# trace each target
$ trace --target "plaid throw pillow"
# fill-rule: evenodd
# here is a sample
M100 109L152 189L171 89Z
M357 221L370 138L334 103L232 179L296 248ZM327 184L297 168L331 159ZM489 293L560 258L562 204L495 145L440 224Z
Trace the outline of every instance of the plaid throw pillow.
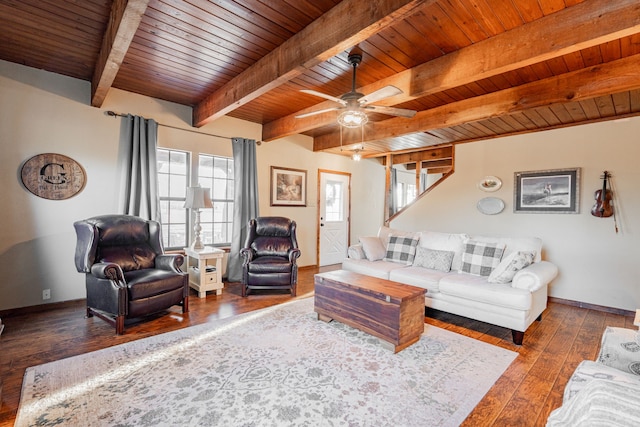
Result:
M391 261L408 265L412 264L415 256L418 239L414 239L409 237L393 236L389 236L386 255L383 261Z
M460 272L468 273L479 276L489 276L493 270L499 265L505 246L504 244L498 244L481 242L469 240L465 243L465 249L462 255L462 263Z

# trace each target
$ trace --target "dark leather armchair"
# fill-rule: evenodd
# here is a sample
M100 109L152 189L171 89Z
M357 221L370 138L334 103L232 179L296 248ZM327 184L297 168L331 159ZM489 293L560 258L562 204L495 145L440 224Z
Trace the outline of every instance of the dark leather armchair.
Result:
M296 240L296 223L288 218L280 217L259 217L250 221L245 247L239 252L243 259L242 296L246 297L250 289L289 289L292 296L296 296L297 278L297 272L298 268L296 262L301 253Z
M179 270L185 259L182 255L164 254L159 223L128 215L102 215L73 223L77 236L75 262L77 270L85 273L87 296L87 318L95 315L115 326L117 334L124 334L124 318L135 318L161 311L175 305L181 305L183 314L188 312L188 296L189 292L188 275Z

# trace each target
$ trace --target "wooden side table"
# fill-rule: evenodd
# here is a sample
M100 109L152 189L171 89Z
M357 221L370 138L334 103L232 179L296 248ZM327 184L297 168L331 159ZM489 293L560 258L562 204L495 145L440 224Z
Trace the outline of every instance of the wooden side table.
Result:
M206 292L215 290L216 295L220 295L224 286L222 279L222 259L225 252L219 248L206 247L201 250L196 250L189 248L184 248L187 257L186 264L189 277L189 283L190 287L196 290L200 298L206 297Z

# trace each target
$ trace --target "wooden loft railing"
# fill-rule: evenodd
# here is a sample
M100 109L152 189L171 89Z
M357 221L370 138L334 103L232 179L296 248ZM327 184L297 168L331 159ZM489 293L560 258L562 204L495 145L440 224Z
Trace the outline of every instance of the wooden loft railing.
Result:
M440 146L422 150L397 154L389 153L382 159L382 163L385 167L386 174L385 181L385 192L384 221L385 225L404 212L418 200L423 197L433 189L454 173L455 157L455 145L448 145L446 146ZM391 169L397 165L404 165L406 170L415 170L415 175L416 189L420 188L422 172L426 171L427 175L437 174L441 175L438 179L417 195L415 199L404 206L396 212L392 212L392 206Z

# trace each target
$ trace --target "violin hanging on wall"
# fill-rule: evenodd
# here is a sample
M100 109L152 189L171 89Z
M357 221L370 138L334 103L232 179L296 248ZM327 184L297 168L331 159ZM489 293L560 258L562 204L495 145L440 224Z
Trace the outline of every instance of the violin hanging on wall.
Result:
M596 201L591 211L591 214L596 217L604 218L613 216L615 232L618 233L618 228L615 213L612 205L613 193L611 189L607 188L608 180L609 182L609 187L612 187L610 181L611 175L605 170L602 177L603 181L602 189L597 190L594 195Z
M594 195L596 201L591 211L592 215L597 217L604 218L609 217L613 215L613 208L611 204L612 198L612 191L607 188L607 183L610 178L610 174L606 171L604 171L602 179L603 179L603 184L602 189L597 190Z

